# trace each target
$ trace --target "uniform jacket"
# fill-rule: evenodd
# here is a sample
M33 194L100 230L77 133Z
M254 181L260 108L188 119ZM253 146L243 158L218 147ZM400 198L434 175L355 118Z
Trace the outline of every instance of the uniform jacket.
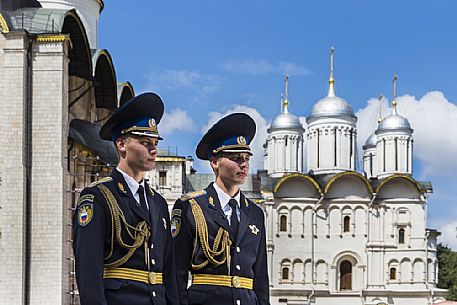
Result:
M148 249L150 257L149 266L145 261L145 245L140 246L128 260L121 267L163 273L163 285L150 285L137 281L121 279L103 279L103 273L104 263L110 263L122 257L127 253L126 249L120 247L116 237L112 238L112 222L110 210L107 202L97 184L83 190L77 208L73 217L73 245L76 267L76 277L80 295L81 305L118 305L122 304L137 305L178 305L178 292L176 288L174 253L170 229L169 214L167 204L163 197L148 187L145 187L149 206L149 215L138 205L121 173L114 169L110 177L99 184L107 186L116 199L128 223L134 227L141 221L145 220L150 226L152 232L148 242ZM122 239L126 244L133 245L133 241L123 226ZM105 262L104 259L113 245L112 257ZM81 208L85 211L82 217L80 212Z
M232 236L230 275L254 279L253 290L210 285L192 285L187 290L188 272L206 274L228 275L228 269L226 263L216 267L210 264L199 270L191 270L192 261L197 265L206 259L198 241L195 253L193 254L195 239L195 221L191 209L189 199L184 198L176 201L172 214L172 222L174 233L174 243L176 254L177 281L182 305L204 304L219 305L269 305L269 293L266 250L266 240L264 220L264 213L258 206L241 194L240 201L240 219L238 237L235 242ZM209 244L211 248L218 230L221 226L230 232L230 226L222 209L215 188L211 184L199 195L194 198L200 206L205 217L208 230Z

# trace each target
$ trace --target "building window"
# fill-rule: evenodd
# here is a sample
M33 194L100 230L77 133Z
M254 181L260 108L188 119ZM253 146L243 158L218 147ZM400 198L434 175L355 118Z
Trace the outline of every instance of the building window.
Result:
M399 228L398 243L401 244L405 244L405 229L401 228L400 230Z
M394 142L395 146L395 170L398 171L398 166L399 168L398 163L398 138L395 138Z
M340 290L351 290L352 288L352 263L347 260L345 260L341 262L340 267Z
M390 280L396 280L397 278L397 272L396 268L390 268L390 277L389 275Z
M282 272L282 280L286 280L285 281L289 280L289 268L287 267L283 267Z
M280 231L283 232L287 232L287 216L285 215L281 215L280 218Z
M166 176L166 171L159 171L159 186L165 186L167 185Z
M343 232L349 232L350 230L350 218L349 216L345 216L343 220Z

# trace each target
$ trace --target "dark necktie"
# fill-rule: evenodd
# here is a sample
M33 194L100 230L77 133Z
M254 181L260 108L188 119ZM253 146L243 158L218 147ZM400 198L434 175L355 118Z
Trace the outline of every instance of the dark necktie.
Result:
M231 221L230 223L233 235L233 239L236 241L237 239L239 223L237 215L236 206L237 208L237 201L234 199L230 199L229 203L228 203L232 210L232 212L230 220Z
M145 196L144 187L141 185L140 184L137 192L139 196L140 207L142 208L146 215L149 215L149 211L146 203Z

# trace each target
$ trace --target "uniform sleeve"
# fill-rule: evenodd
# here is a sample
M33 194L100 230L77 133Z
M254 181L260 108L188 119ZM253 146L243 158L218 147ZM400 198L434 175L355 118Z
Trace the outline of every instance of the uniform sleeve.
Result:
M172 219L171 223L172 229L173 240L176 256L176 264L177 286L179 291L180 303L182 305L188 305L187 288L189 276L188 275L191 269L191 265L193 246L193 239L192 230L191 212L188 208L189 203L182 201L178 199L175 204L172 213Z
M164 262L163 266L164 266L163 274L164 272L164 284L166 291L166 297L167 305L179 305L179 299L178 286L177 288L175 273L176 275L175 258L175 251L171 234L170 216L165 201L165 207L167 218L167 222L168 234L166 240Z
M81 305L106 305L103 283L103 271L104 255L106 216L105 200L100 192L95 188L86 188L81 194L78 204L73 216L73 249L75 258L76 274L76 278L78 286Z
M253 288L259 302L259 305L270 305L269 294L269 281L267 265L266 243L265 218L263 212L264 211L260 211L262 228L261 231L261 238L258 249L256 261L253 267L254 275L254 283Z

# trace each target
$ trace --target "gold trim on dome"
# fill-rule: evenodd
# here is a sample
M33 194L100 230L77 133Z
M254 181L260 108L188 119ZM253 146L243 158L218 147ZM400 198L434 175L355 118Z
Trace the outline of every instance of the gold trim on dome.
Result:
M421 193L425 193L425 191L422 187L415 179L410 176L405 174L401 174L397 173L398 174L394 174L383 179L378 186L376 190L376 193L379 193L384 184L385 184L391 180L394 179L400 178L405 179L413 183Z
M10 31L7 23L2 14L0 12L0 26L1 32L5 33L9 33L9 31Z
M292 178L301 178L307 180L313 184L313 185L320 194L321 192L321 191L320 187L316 181L312 178L306 175L297 173L295 174L291 174L284 176L280 179L276 185L273 190L273 193L276 193L279 189L282 184L288 180Z
M328 191L331 185L338 179L343 176L347 176L348 175L357 177L361 179L366 185L371 194L373 193L373 190L368 180L362 175L356 172L343 172L338 174L337 174L331 178L324 188L324 193L325 195Z

